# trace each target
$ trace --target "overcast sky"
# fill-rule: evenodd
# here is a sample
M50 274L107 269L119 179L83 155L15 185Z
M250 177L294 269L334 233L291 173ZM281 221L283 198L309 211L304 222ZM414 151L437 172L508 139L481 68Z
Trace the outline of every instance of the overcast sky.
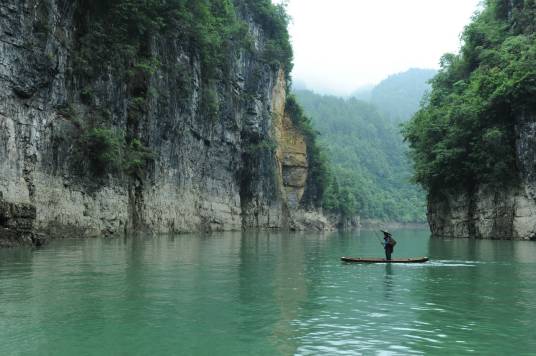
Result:
M479 5L480 0L289 0L287 9L293 20L289 28L294 49L295 65L293 73L294 81L305 83L308 88L319 92L346 95L361 86L377 83L389 75L415 67L420 68L437 68L440 57L447 52L457 52L460 44L460 34Z

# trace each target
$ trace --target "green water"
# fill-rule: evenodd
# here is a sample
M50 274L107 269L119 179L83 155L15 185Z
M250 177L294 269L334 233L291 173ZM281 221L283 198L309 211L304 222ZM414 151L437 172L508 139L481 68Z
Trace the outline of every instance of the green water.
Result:
M381 245L371 232L332 234L233 233L209 236L185 236L119 240L58 240L41 249L13 249L0 251L0 355L22 354L43 355L335 355L481 354L514 355L536 354L536 243L499 241L430 240L425 230L395 230L397 242L394 257L430 256L433 261L422 265L357 265L339 263L339 256L382 256Z

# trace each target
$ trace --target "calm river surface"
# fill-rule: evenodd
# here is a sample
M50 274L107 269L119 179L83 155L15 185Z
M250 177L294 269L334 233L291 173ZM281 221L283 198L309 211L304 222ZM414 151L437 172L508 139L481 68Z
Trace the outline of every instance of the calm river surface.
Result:
M61 355L351 355L463 354L524 355L536 354L536 242L430 240L426 230L397 230L394 235L398 242L393 257L428 256L434 261L421 265L353 265L339 262L339 256L382 256L382 248L372 231L326 234L230 233L207 236L189 235L151 238L72 240L55 241L41 249L13 249L0 251L0 354Z

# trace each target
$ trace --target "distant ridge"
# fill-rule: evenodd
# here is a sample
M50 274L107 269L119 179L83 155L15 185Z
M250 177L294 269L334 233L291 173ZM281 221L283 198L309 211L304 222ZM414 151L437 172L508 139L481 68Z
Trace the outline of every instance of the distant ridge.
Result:
M355 91L351 96L374 104L378 109L386 118L395 122L404 122L410 119L413 114L418 110L422 96L431 88L427 82L437 74L437 70L431 69L425 69L413 68L404 72L391 75L377 85L371 88L363 87Z
M425 196L419 187L410 183L411 166L407 156L407 147L402 138L398 124L382 115L375 105L355 98L344 98L327 95L320 95L310 91L295 91L296 97L307 115L311 117L315 129L320 133L319 138L321 144L327 148L326 152L331 163L333 176L336 182L331 184L325 195L325 207L329 210L334 210L330 204L339 204L339 210L346 216L359 215L362 220L379 220L387 222L414 223L425 223Z

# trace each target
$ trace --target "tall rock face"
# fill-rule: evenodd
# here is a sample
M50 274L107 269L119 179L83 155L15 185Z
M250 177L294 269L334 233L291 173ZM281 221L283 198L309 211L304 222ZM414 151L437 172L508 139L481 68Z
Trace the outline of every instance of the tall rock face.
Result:
M516 163L518 168L516 184L500 188L483 185L464 192L444 190L428 196L428 220L433 235L439 237L470 237L479 238L536 240L536 115L524 113L516 117L515 130Z
M536 89L534 85L536 60L536 4L530 1L488 0L481 11L466 28L462 37L464 44L459 55L447 55L443 58L444 66L434 81L430 100L414 118L407 135L414 149L418 180L429 188L428 205L428 218L433 236L442 237L468 237L475 238L536 240Z
M52 236L71 236L75 237L119 234L130 231L177 232L235 230L245 228L265 228L304 227L295 222L303 217L300 201L308 176L306 146L298 128L285 117L286 77L282 66L271 63L263 56L270 41L266 31L246 9L238 13L252 47L236 46L226 50L226 80L205 80L203 57L178 35L158 33L143 39L144 60L128 64L124 75L110 67L92 76L80 75L81 51L92 47L85 45L84 23L91 23L97 15L84 13L83 1L49 0L5 0L0 5L0 203L9 204L11 211L30 211L24 219L31 219L32 231L44 232ZM8 219L0 217L0 228L8 229ZM319 216L322 228L328 223Z

